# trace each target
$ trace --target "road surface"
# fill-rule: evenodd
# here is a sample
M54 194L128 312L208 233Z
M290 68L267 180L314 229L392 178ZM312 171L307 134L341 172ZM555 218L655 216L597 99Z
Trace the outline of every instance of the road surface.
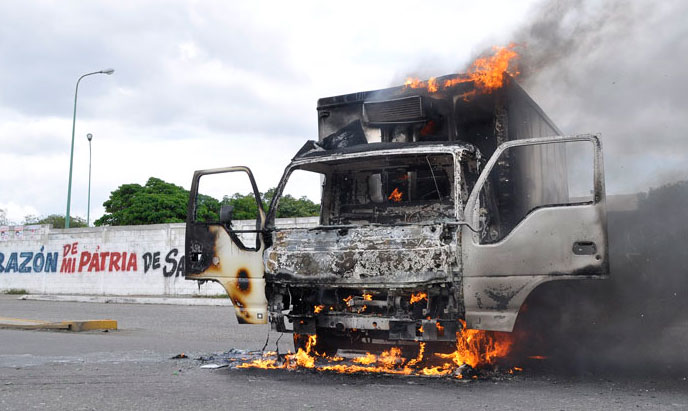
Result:
M688 380L680 370L669 373L649 373L642 369L622 374L600 371L571 373L549 364L529 365L521 375L502 379L463 382L454 380L370 375L346 375L300 371L269 370L201 369L198 356L233 348L260 350L268 333L267 326L238 326L230 307L82 303L26 301L3 295L0 299L0 316L54 321L111 318L119 322L119 331L73 333L61 331L0 330L0 409L62 409L76 410L109 409L118 410L141 409L197 410L206 409L258 410L263 409L370 409L374 410L503 409L688 409ZM280 342L281 351L292 347L287 335ZM270 333L269 348L273 348L278 334ZM190 359L169 359L184 352Z

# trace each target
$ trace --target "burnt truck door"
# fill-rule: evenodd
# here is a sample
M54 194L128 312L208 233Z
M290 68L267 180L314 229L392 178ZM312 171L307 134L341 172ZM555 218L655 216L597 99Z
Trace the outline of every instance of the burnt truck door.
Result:
M216 281L222 285L227 292L233 304L239 323L260 324L267 324L267 302L265 292L264 268L263 261L264 239L262 234L265 222L265 216L256 183L250 169L242 166L195 171L193 178L190 195L186 226L185 251L185 270L187 279ZM238 222L233 221L233 208L224 201L233 193L246 193L251 192L256 204L255 223L248 226L238 226ZM209 191L216 195L209 197ZM246 210L244 214L241 218L246 218Z
M519 310L529 293L538 285L550 280L607 278L609 271L603 162L599 137L592 135L579 135L570 137L547 137L508 141L497 148L480 175L466 203L462 240L463 284L466 321L468 328L502 331L512 331Z

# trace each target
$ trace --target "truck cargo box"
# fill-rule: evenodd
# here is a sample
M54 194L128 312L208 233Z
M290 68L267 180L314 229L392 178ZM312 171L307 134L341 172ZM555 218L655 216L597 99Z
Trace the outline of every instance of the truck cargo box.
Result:
M558 128L513 78L505 73L502 87L488 92L479 89L473 81L456 81L462 76L450 75L423 82L378 90L354 93L320 99L317 104L320 145L326 150L365 144L386 143L443 142L469 143L477 147L484 159L489 158L500 144L510 140L563 135ZM564 145L522 147L517 157L507 158L491 182L496 209L502 210L499 223L501 233L496 233L494 241L501 239L527 211L545 204L568 203L567 159Z

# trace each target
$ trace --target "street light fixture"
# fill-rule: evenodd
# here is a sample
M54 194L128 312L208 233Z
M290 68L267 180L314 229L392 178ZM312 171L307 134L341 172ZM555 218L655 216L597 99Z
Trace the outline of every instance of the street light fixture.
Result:
M91 152L91 141L93 136L90 132L89 134L88 132L87 137L89 144L89 175L88 194L88 198L87 219L87 227L90 226L90 202L91 196L90 198L91 184L91 157L92 159Z
M70 215L71 193L72 178L73 162L74 140L75 126L76 112L78 91L79 84L82 79L87 76L98 74L105 74L110 75L114 73L114 69L108 68L100 71L89 73L83 75L77 80L75 92L74 104L73 117L72 138L71 142L70 163L68 186L68 192L66 212L65 221L65 228L70 228Z

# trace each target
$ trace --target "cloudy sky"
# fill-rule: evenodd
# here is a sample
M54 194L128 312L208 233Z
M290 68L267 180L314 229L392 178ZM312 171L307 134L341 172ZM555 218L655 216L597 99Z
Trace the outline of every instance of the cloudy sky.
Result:
M603 132L608 193L625 193L688 177L688 82L685 75L688 59L688 6L682 1L649 2L535 1L341 2L125 1L5 1L0 3L0 205L12 221L21 222L26 215L64 214L66 204L74 88L79 75L112 67L115 74L89 76L81 82L78 101L71 214L86 217L88 177L88 133L93 133L93 155L91 220L103 214L102 204L120 184L141 183L153 176L188 188L193 170L232 165L250 165L262 190L275 186L289 159L307 139L316 139L316 98L401 84L407 75L432 76L462 71L476 56L494 45L518 41L523 53L522 85L566 133ZM303 195L318 191L304 187Z

